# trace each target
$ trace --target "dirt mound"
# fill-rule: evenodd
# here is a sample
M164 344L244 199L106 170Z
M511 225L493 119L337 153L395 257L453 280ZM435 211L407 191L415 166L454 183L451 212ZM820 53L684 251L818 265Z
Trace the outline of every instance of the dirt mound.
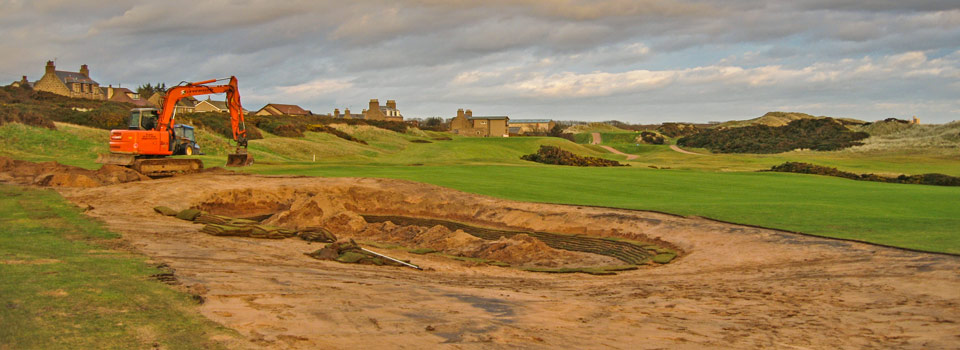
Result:
M598 255L574 252L551 248L538 239L523 234L491 240L483 239L459 230L452 231L444 226L438 225L430 227L412 225L402 226L388 222L367 224L365 229L353 236L357 239L394 243L410 248L425 248L456 256L478 259L477 263L494 262L501 262L516 266L557 267L609 265L622 264L619 260Z
M60 164L56 162L47 162L37 163L0 157L0 181L21 184L55 187L77 187L86 188L137 181L149 180L150 178L129 168L113 165L104 165L98 170L91 170Z
M306 253L307 256L322 260L332 260L344 263L348 263L365 264L381 266L403 266L402 264L376 255L364 250L354 240L350 239L329 244L325 247L310 253Z
M358 207L356 199L360 198L377 202L416 201L413 197L394 198L388 193L367 193L359 188L329 188L322 191L300 191L292 188L283 190L269 189L252 189L218 192L201 201L196 207L206 212L243 217L273 213L263 224L301 231L312 228L324 228L339 237L348 237L360 240L395 244L412 249L428 249L455 256L506 263L516 266L554 267L565 266L592 266L608 264L622 264L618 259L595 254L568 251L549 247L537 239L524 235L505 238L481 238L458 229L450 229L441 225L396 224L392 222L369 223L360 215L366 211Z

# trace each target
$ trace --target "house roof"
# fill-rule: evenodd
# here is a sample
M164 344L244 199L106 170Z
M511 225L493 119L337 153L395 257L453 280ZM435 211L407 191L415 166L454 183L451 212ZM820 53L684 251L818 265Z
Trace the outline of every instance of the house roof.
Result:
M210 104L216 108L220 110L226 110L228 109L226 101L220 101L209 99L202 101L199 103L203 103L205 102Z
M271 103L264 106L261 110L268 107L272 107L278 111L282 114L287 115L305 115L309 114L309 112L296 105L278 104Z
M221 111L229 111L229 108L226 101L223 101L213 100L209 98L208 99L199 101L195 107L197 107L202 103L207 103L211 105ZM240 109L246 114L247 110L243 108Z
M509 120L508 116L471 116L473 117L468 117L468 120L501 120L501 119L505 120Z
M509 121L513 124L514 123L548 123L552 121L551 119L512 119Z
M94 84L98 84L97 82L87 77L80 73L76 72L59 71L55 71L55 75L59 79L66 84L69 83L79 83Z
M128 94L136 94L136 93L126 88L113 88L114 94L108 99L111 101L129 103L133 104L139 107L144 107L150 105L149 101L142 99L135 99L131 98ZM101 86L101 90L104 96L108 96L109 87L105 88Z

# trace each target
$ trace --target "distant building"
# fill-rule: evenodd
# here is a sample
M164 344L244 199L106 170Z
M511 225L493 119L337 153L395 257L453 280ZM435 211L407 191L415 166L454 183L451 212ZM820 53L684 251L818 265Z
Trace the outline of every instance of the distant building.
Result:
M196 113L204 112L208 112L229 113L229 108L226 101L222 101L212 100L209 96L206 100L202 100L197 103L194 109ZM242 109L242 113L246 114L248 112L246 109Z
M111 85L106 88L101 88L102 92L107 100L122 103L129 103L141 108L152 106L148 100L140 98L139 94L126 88L113 88Z
M274 115L272 116L285 115L311 115L311 112L300 107L296 105L278 104L271 103L266 105L255 113L255 115L263 116L267 116Z
M351 113L349 108L345 108L344 112L342 114L338 108L335 108L333 113L332 116L336 118L351 119L363 119L365 115L361 114L353 114Z
M196 106L199 102L195 97L187 96L177 101L174 112L178 114L187 113L193 113ZM147 99L150 105L156 108L162 108L163 100L164 102L165 92L155 92L151 97Z
M32 88L34 83L33 82L29 82L26 75L24 75L21 80L12 82L9 86L15 87L28 86Z
M473 116L472 111L468 110L458 109L456 117L451 120L450 128L453 133L464 136L485 137L505 137L509 136L508 128L509 118L506 116Z
M68 97L101 100L105 100L106 98L98 83L90 78L88 66L85 64L80 66L80 72L57 71L53 61L48 61L45 68L45 73L42 78L33 84L33 88L38 91L44 91Z
M547 119L513 119L515 120L510 120L508 125L510 134L539 133L545 133L550 131L556 124L553 120Z
M395 100L387 100L386 106L380 106L378 99L371 99L369 102L369 108L363 111L363 119L370 120L402 121L403 121L403 117L397 109Z

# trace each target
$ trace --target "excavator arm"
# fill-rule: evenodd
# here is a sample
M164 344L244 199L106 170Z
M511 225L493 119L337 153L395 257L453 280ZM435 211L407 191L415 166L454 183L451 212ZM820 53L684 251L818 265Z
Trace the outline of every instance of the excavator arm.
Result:
M207 85L221 80L214 79L198 82L188 83L170 88L165 94L158 121L158 130L162 132L168 132L172 129L175 122L175 107L178 101L187 97L202 95L225 93L227 98L227 104L230 115L233 138L237 143L237 146L246 148L247 144L247 138L244 117L237 85L237 77L231 76L227 85Z
M201 95L225 93L227 106L230 114L233 139L237 144L236 153L228 155L227 166L244 166L252 164L254 158L246 152L248 140L243 111L239 94L236 76L231 76L227 85L207 85L221 80L214 79L205 81L188 83L168 89L163 101L158 121L158 130L164 133L170 133L175 122L175 107L178 101L184 98Z

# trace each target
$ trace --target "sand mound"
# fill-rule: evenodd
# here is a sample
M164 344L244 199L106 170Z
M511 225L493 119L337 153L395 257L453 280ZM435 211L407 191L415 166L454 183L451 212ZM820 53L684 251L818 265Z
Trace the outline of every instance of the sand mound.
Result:
M55 187L74 187L87 188L136 181L149 180L150 178L129 168L113 165L105 165L96 171L60 164L56 162L49 162L37 163L0 157L0 181L20 184Z

